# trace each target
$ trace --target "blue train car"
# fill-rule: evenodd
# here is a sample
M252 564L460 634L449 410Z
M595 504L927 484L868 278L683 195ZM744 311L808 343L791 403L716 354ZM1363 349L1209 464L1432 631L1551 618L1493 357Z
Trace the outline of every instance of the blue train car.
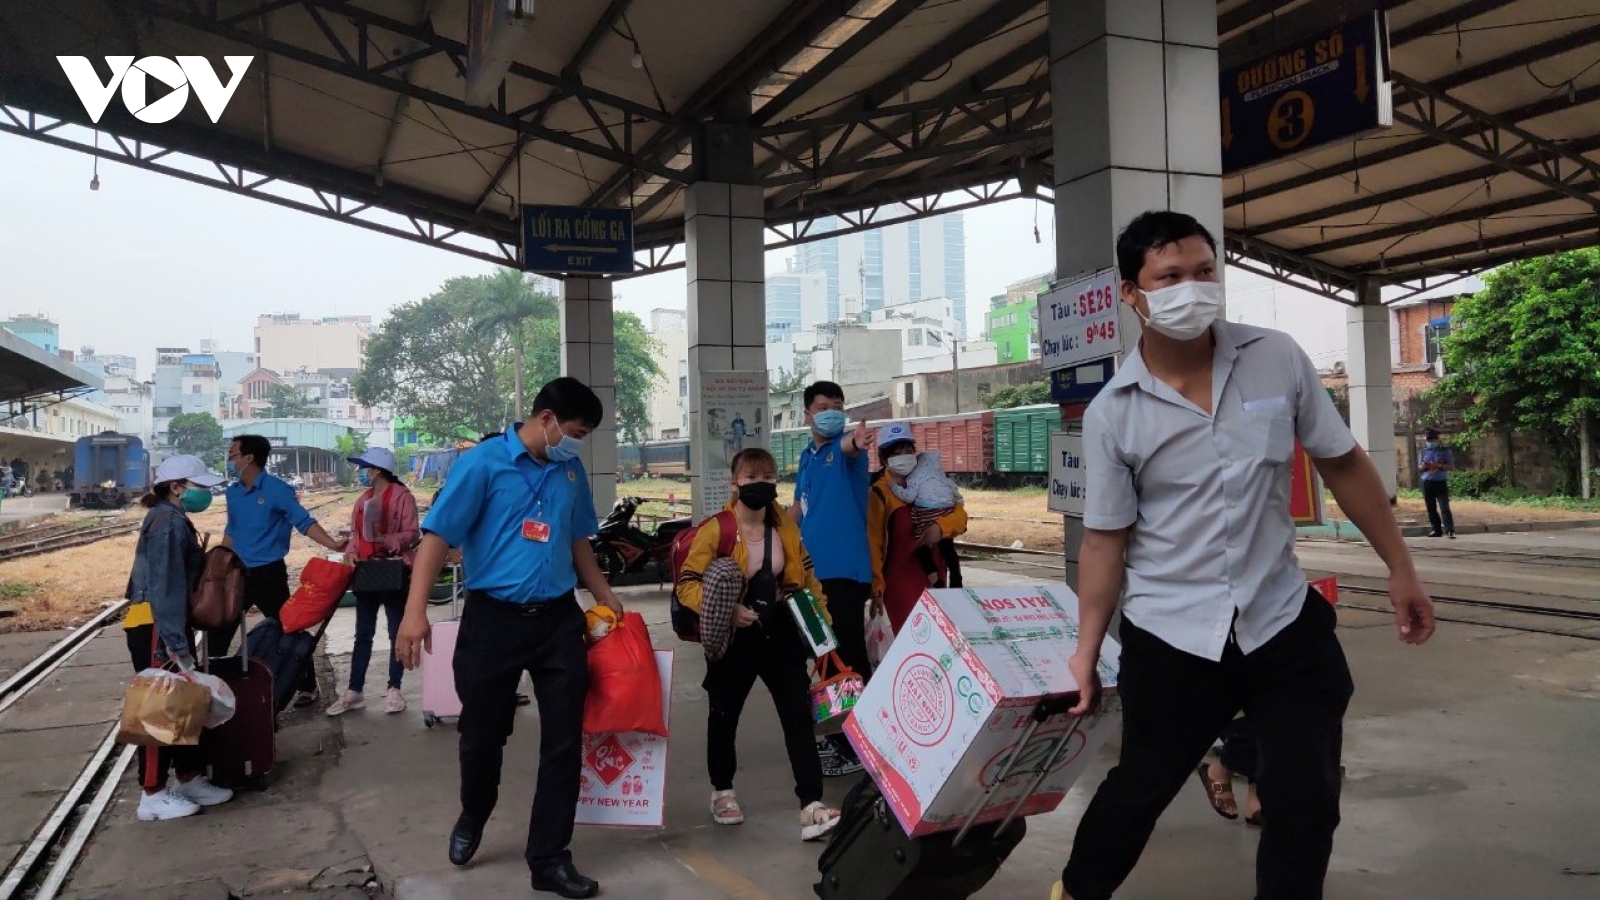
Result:
M138 437L109 431L80 438L75 442L73 475L68 505L86 508L119 509L131 503L145 492L151 485L151 468L149 456Z

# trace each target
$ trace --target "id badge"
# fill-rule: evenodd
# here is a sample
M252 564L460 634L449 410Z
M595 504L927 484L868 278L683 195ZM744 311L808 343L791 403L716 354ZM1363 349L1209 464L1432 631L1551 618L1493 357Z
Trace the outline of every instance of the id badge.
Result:
M549 541L551 528L548 524L534 519L525 519L522 525L522 538L543 543Z

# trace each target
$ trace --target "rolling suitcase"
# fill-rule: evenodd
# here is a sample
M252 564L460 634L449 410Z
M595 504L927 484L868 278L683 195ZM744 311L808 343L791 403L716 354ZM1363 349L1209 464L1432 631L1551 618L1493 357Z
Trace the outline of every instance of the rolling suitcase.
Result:
M243 656L234 656L212 661L207 669L230 686L236 699L235 715L221 727L202 731L201 745L207 761L207 777L217 785L230 788L265 789L267 778L275 767L275 746L276 714L271 671L264 662Z
M977 799L959 829L912 838L901 827L877 785L867 776L852 789L845 799L840 822L817 865L822 876L813 891L825 900L963 900L986 885L1026 834L1026 820L1017 815L1030 796L1070 750L1073 742L1063 737L1055 751L1039 761L1031 771L1017 771L1018 757L1009 758L982 796ZM1002 820L996 823L974 824L999 786L1016 777L1030 778L1030 784ZM1025 747L1043 722L1064 712L1077 702L1077 694L1040 700L1016 746ZM1082 723L1075 719L1073 731Z
M446 718L460 718L461 703L455 689L453 670L453 659L457 632L459 625L459 601L462 590L461 571L457 565L450 599L451 607L451 620L432 623L432 652L423 652L421 660L423 721L426 727L431 728Z
M289 706L295 695L301 674L306 666L312 665L312 655L328 624L326 619L313 631L301 631L285 634L279 621L272 618L264 618L249 630L245 639L245 655L266 665L272 675L275 712L281 712Z

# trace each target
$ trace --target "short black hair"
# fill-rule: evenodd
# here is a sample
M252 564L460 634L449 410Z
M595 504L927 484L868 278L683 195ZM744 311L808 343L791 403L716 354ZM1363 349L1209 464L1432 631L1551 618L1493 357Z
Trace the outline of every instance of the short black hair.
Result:
M554 413L558 422L581 420L587 428L594 429L600 425L604 415L603 404L593 390L576 378L565 376L550 381L541 388L534 400L532 412L536 415L547 410Z
M1425 439L1432 440L1438 439L1440 437L1440 433L1437 429L1431 428L1427 428L1424 433Z
M271 445L269 440L264 436L252 434L244 434L233 438L232 442L239 443L239 454L251 456L256 466L265 469L271 453Z
M1148 211L1138 216L1127 225L1118 236L1116 244L1117 262L1121 279L1136 284L1148 252L1168 246L1190 237L1201 236L1215 254L1217 245L1212 234L1194 217L1184 213L1169 211Z
M830 381L820 380L813 383L806 388L803 395L804 407L809 410L816 397L820 396L831 399L836 399L843 402L845 395L843 389L836 383Z

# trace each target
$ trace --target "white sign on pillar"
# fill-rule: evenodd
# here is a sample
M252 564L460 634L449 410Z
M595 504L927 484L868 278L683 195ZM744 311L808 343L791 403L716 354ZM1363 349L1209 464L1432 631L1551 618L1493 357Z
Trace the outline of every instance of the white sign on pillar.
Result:
M725 371L704 373L701 383L700 403L706 448L701 460L693 461L700 478L697 489L700 493L701 508L709 515L722 509L732 496L730 470L731 459L745 448L766 446L764 425L769 397L766 372Z
M1048 507L1050 511L1081 519L1086 510L1087 482L1083 456L1083 434L1070 432L1053 432L1050 438L1049 449L1049 477Z
M1117 294L1118 276L1113 267L1065 283L1038 296L1041 369L1046 372L1067 368L1120 353L1123 348L1118 312L1119 303Z

